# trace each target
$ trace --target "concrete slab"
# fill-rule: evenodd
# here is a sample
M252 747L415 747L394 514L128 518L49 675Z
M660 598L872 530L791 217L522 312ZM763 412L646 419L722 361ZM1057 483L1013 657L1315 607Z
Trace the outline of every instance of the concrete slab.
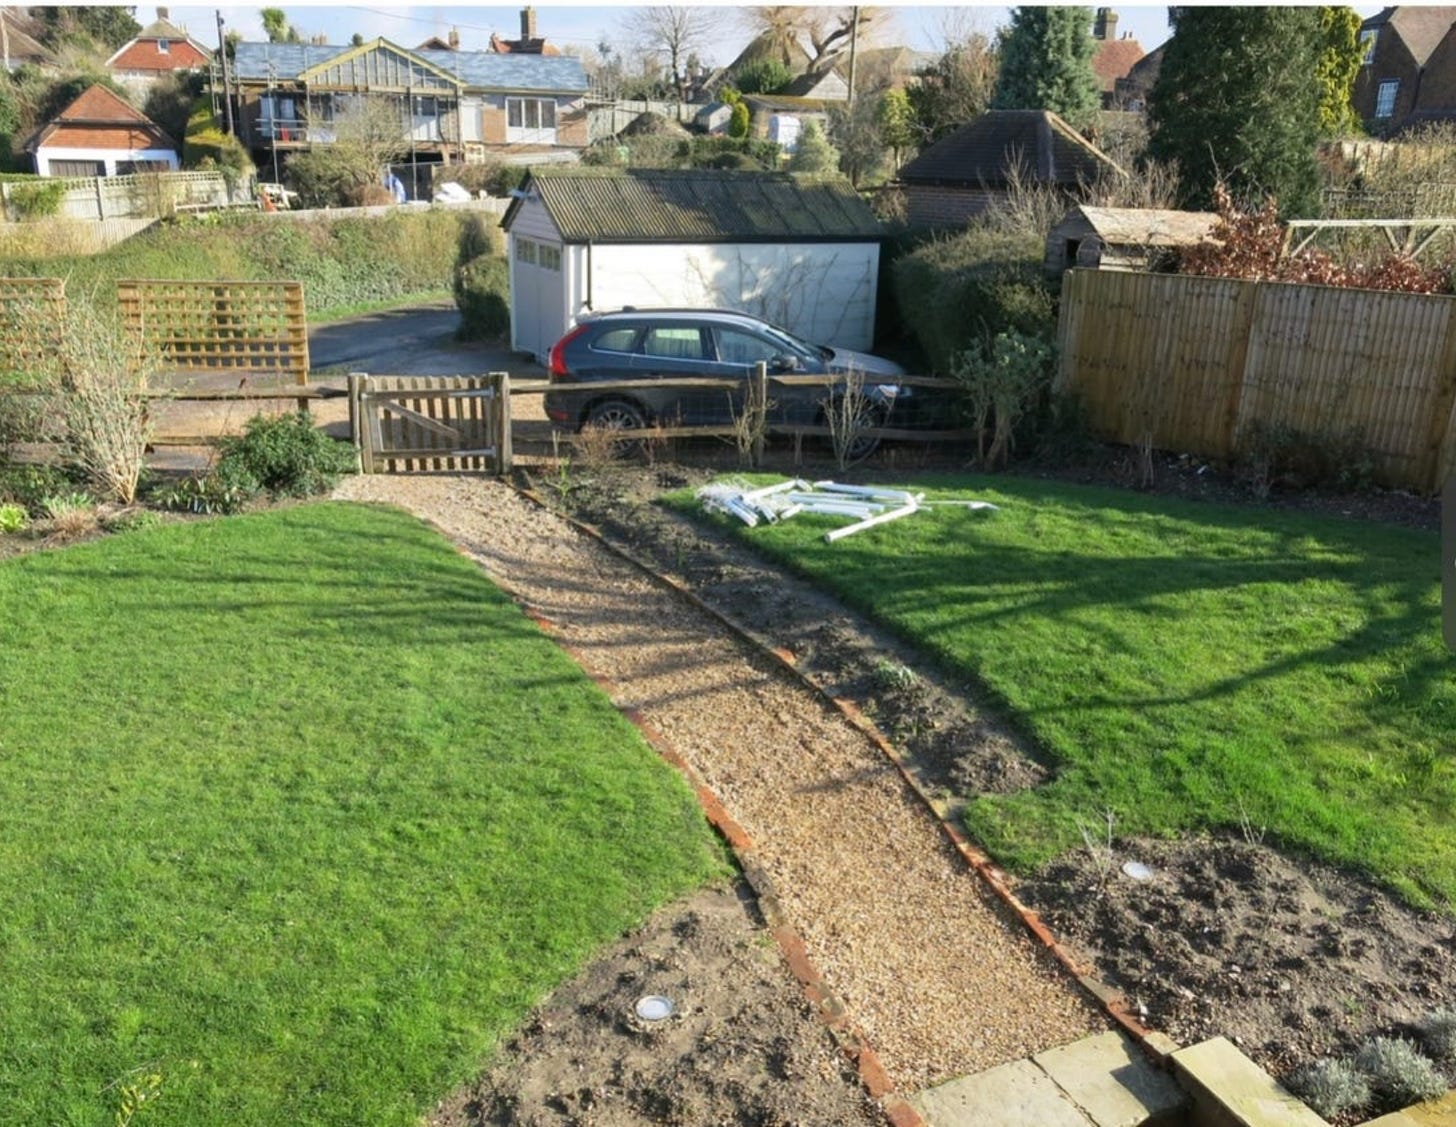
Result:
M1328 1127L1326 1121L1297 1099L1226 1039L1219 1037L1179 1051L1170 1057L1182 1084L1192 1094L1193 1111L1190 1121L1196 1127Z
M1097 1127L1140 1127L1147 1123L1178 1122L1188 1098L1168 1074L1154 1066L1143 1051L1123 1033L1111 1031L1033 1056L1034 1060Z
M963 1077L917 1094L910 1101L930 1127L1091 1127L1091 1121L1073 1106L1047 1074L1029 1060L1020 1060L971 1076Z

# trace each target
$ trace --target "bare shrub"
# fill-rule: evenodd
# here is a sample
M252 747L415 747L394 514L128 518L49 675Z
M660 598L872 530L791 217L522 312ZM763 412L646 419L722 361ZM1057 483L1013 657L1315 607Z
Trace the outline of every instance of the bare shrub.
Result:
M574 458L582 468L599 471L619 461L625 452L626 442L622 437L622 432L620 428L587 423L571 440ZM633 443L637 440L634 434Z
M824 415L830 434L831 444L837 467L842 470L868 457L878 446L880 440L867 432L881 425L879 414L865 391L863 372L851 370L823 403Z
M766 383L756 375L747 381L743 410L739 411L730 407L732 414L733 440L741 464L756 466L761 462L767 432L769 411L772 405L767 396Z
M1456 1008L1446 1007L1435 1011L1429 1015L1419 1024L1423 1045L1432 1056L1443 1061L1456 1061Z
M95 532L100 527L100 518L92 498L85 494L76 493L46 497L41 504L46 515L49 537L56 540L69 540L79 538Z

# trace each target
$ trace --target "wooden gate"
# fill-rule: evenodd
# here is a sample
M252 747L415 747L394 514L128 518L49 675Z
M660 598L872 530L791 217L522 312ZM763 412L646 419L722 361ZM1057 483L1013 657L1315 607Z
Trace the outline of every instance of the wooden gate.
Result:
M356 372L349 376L350 428L360 454L362 473L474 470L502 474L511 469L509 376L496 371L482 376L430 377L375 376Z

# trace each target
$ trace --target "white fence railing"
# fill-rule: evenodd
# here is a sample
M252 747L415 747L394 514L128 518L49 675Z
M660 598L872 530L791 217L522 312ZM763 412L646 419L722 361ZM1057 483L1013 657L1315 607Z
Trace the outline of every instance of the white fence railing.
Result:
M24 201L28 185L36 183L60 183L65 190L58 214L62 218L98 220L117 219L154 219L183 211L232 206L251 201L251 186L239 185L236 193L230 192L226 181L220 172L189 171L149 173L113 177L59 178L43 181L0 182L0 209L9 221L26 219Z

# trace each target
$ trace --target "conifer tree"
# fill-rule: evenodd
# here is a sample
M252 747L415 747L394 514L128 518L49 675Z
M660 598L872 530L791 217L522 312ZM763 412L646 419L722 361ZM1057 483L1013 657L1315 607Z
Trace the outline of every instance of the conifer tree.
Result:
M1011 21L999 38L999 73L990 106L994 109L1045 109L1056 113L1078 129L1093 124L1101 102L1097 80L1090 63L1096 46L1090 35L1091 17L1090 9L1070 7L1021 7L1013 9Z

